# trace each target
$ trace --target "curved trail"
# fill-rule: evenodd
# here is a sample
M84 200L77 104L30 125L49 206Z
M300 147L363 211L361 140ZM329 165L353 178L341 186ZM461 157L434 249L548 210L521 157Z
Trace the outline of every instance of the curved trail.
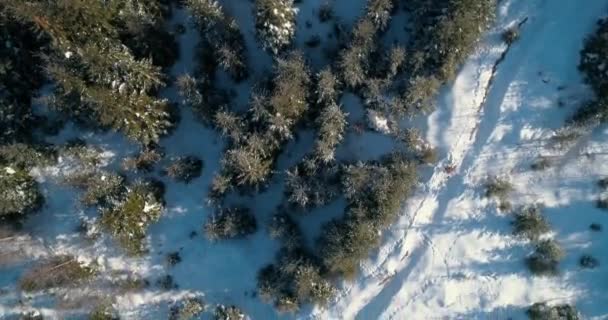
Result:
M497 265L495 270L485 265L482 271L472 275L464 274L451 266L460 264L460 252L451 252L457 247L456 243L435 243L436 238L446 231L436 227L444 225L451 206L472 191L473 183L479 183L479 173L475 177L479 159L487 160L486 149L503 118L503 102L510 100L513 88L522 68L538 50L537 42L554 28L554 23L544 9L553 10L556 5L542 0L526 2L501 1L497 26L489 32L478 51L465 65L450 88L440 99L440 109L430 117L428 137L431 142L447 151L447 157L437 165L431 177L406 205L405 212L410 214L402 218L389 232L388 239L374 259L363 266L363 273L356 283L346 285L342 295L326 312L321 311L318 318L367 319L400 318L404 313L413 311L411 304L418 299L422 299L429 289L439 282L447 289L451 282L477 281L480 297L489 301L500 298L500 292L494 292L496 284L503 285L504 279L496 276L498 272L502 277L508 265ZM501 41L501 32L511 25L520 25L527 45L515 43L511 49ZM465 237L477 234L478 239L485 237L493 241L497 233L486 233L484 225L462 232ZM457 307L466 298L457 293L451 302L446 301L440 307L443 311ZM442 169L448 164L454 165L457 169L451 177ZM458 234L461 222L455 221L449 230ZM562 18L571 14L573 8L561 10ZM446 293L447 301L453 293ZM441 300L434 296L429 298L435 300ZM584 15L593 12L590 8ZM427 304L423 300L416 304Z

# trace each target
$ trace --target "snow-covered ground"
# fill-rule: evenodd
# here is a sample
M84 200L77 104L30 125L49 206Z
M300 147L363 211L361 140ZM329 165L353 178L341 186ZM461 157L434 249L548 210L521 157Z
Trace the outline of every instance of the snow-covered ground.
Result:
M67 253L100 263L105 277L119 272L154 279L170 273L179 287L169 292L154 285L138 293L99 292L58 292L56 296L68 295L73 299L111 294L117 297L116 307L126 319L164 319L169 303L187 295L201 296L206 303L236 304L253 319L525 319L524 309L535 302L572 302L587 319L608 319L608 247L604 233L593 233L588 229L591 222L608 226L608 214L594 207L598 192L595 181L608 175L608 130L605 126L596 129L568 148L556 149L550 138L581 101L591 96L576 68L583 39L594 30L596 20L608 12L608 0L502 0L499 5L497 21L458 74L457 78L442 91L437 110L426 119L426 139L440 150L441 160L434 170L425 175L416 193L405 205L402 218L385 234L382 246L362 266L358 279L342 284L337 299L325 309L306 309L295 315L281 315L255 296L256 272L272 261L279 245L269 238L263 226L281 200L281 183L253 199L239 199L251 205L262 228L249 239L212 243L200 236L202 226L211 211L204 204L205 193L218 166L223 144L215 132L198 123L186 108L182 110L182 122L175 133L161 142L169 155L193 154L205 160L203 176L187 185L167 182L167 214L149 229L150 255L143 258L126 258L104 239L87 243L74 231L82 217L95 215L79 207L73 190L53 183L54 168L35 172L43 182L47 203L43 211L32 218L25 227L33 234L10 243L0 240L0 256L20 256L0 273L0 318L34 307L51 318L67 318L70 313L53 305L48 297L31 297L15 290L17 280L27 262L44 255ZM559 277L533 277L523 263L534 246L511 235L510 214L498 212L496 202L484 197L483 184L490 175L506 176L516 187L510 199L514 207L539 202L566 254ZM255 46L250 3L239 0L223 0L226 10L236 17L244 31L254 68L253 81L272 61ZM377 133L350 136L341 148L340 154L373 157L390 147L390 141ZM296 43L301 44L314 34L324 35L331 31L331 25L320 25L315 15L320 1L307 0L300 5ZM136 150L116 134L88 135L84 139L105 149L109 166L115 166L127 149ZM191 27L180 39L183 56L172 72L176 75L192 70L196 37ZM316 229L323 221L341 214L344 203L339 201L301 220L307 230ZM363 10L364 1L335 0L336 15L349 26ZM279 166L282 170L292 165L311 147L305 138L289 147L291 152L280 157ZM501 31L526 19L520 39L509 48L501 40ZM353 118L363 114L357 98L347 93L341 101ZM580 269L577 261L585 253L601 260L597 269ZM544 171L530 171L530 165L540 156L549 156L554 165ZM171 269L164 265L165 254L178 250L183 261ZM319 48L307 51L317 69L325 62ZM239 86L239 102L246 103L250 82ZM384 39L398 36L403 27L397 20ZM63 140L82 134L69 127L56 139ZM173 21L185 21L185 12L178 11ZM444 168L452 164L457 170L448 174ZM174 98L173 89L168 89L166 95ZM192 230L200 234L191 238Z

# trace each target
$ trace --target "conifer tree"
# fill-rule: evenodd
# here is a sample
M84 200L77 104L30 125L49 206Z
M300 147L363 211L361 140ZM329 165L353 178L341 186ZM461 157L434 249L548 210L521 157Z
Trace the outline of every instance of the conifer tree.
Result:
M11 0L8 6L21 19L33 22L39 30L51 37L53 50L48 57L47 72L57 85L54 95L54 105L86 123L109 127L122 132L131 138L144 144L157 142L162 135L166 134L171 125L167 101L157 98L153 95L163 84L160 68L152 64L150 59L136 59L130 50L120 40L120 35L114 23L117 18L122 16L129 17L124 12L130 8L124 6L124 2L116 0L102 2L94 0L62 0L47 2Z
M186 3L194 17L203 37L205 38L205 42L212 47L213 60L224 70L228 72L235 81L240 81L244 79L248 76L248 70L245 44L244 39L236 20L227 14L216 0L187 0Z
M295 27L297 10L294 6L293 0L256 0L254 6L254 12L257 34L264 48L275 54L277 54L290 45L295 33Z

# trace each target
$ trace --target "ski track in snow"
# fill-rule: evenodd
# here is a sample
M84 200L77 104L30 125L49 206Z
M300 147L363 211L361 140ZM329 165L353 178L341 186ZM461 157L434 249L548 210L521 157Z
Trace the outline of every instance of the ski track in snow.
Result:
M33 218L31 225L57 225L57 230L40 229L40 237L19 239L18 248L9 250L0 243L0 255L21 250L24 256L34 257L65 253L100 262L108 272L128 270L131 274L152 277L164 274L163 253L181 249L183 261L170 272L180 286L178 290L164 291L154 288L138 293L117 295L117 307L125 319L156 319L166 314L168 304L185 296L200 295L207 303L236 304L254 319L305 318L313 319L524 319L524 308L537 301L563 302L574 301L582 312L592 319L608 319L608 298L603 290L608 280L605 260L594 272L578 270L578 252L590 252L601 260L608 255L608 246L602 246L601 239L585 232L590 222L601 222L608 227L608 218L592 207L595 194L593 178L608 174L608 131L604 128L595 129L566 152L552 150L547 142L553 129L559 128L570 110L556 109L557 99L567 98L573 105L588 94L576 69L579 49L585 36L594 29L595 22L608 8L608 0L595 0L586 2L547 0L504 0L499 3L497 22L481 41L476 51L467 61L453 82L444 88L438 100L438 109L427 118L427 140L440 148L442 159L406 204L403 217L385 233L383 244L371 259L362 264L360 278L343 284L336 300L326 309L306 309L295 315L278 315L271 306L248 294L255 286L255 275L259 268L273 259L276 245L261 231L245 242L211 244L202 240L193 241L187 237L190 230L199 228L209 213L201 204L200 190L205 190L218 166L221 145L213 132L197 123L187 111L178 131L162 142L170 154L192 153L206 160L203 177L187 187L172 183L167 193L168 213L161 221L150 228L152 253L146 260L125 258L106 242L84 243L69 232L86 213L74 204L73 191L60 189L39 217ZM516 205L539 201L544 204L557 238L569 254L562 264L565 273L556 278L533 278L522 263L531 246L510 235L509 215L497 212L494 201L483 198L482 185L488 175L509 175L516 189L511 200ZM226 10L234 15L243 29L253 67L252 78L238 87L238 103L247 104L248 85L266 71L271 59L256 46L250 3L244 4L239 0L223 0ZM310 35L332 31L328 24L309 29L304 27L305 21L314 19L317 1L304 1L300 6L297 44L302 44ZM195 33L190 26L186 35L180 37L183 57L172 69L175 75L190 71L194 61ZM87 140L110 148L115 158L134 148L114 133L102 136L86 136ZM280 199L280 186L259 196L253 205L261 220L269 216ZM0 317L27 309L20 294L3 292L0 296ZM337 14L348 26L356 20L365 1L350 2L335 0ZM521 38L509 50L500 38L502 30L527 18ZM560 160L555 167L543 172L531 172L527 167L539 154L558 155ZM322 50L306 49L314 67L323 66ZM42 304L41 313L52 319L64 318L66 314ZM19 272L11 268L0 280L13 286ZM348 148L362 148L367 140L346 142ZM284 167L298 156L280 157L279 166ZM193 134L213 137L202 142L187 138ZM185 13L179 10L171 23L185 20ZM79 132L68 130L59 140L64 141ZM443 168L454 164L456 171L448 175ZM387 40L400 34L400 27L392 31ZM567 86L563 92L556 92L555 86ZM173 97L176 93L170 87L165 94ZM356 104L350 94L343 101ZM45 174L52 176L62 167ZM586 211L586 216L572 216ZM30 297L35 303L41 297ZM493 76L494 64L499 63Z
M528 47L517 42L513 46L513 52L508 52L506 45L500 43L500 33L508 26L530 19L522 28L522 43L542 42L548 27L555 32L554 24L588 20L581 34L569 34L581 40L590 31L606 4L599 2L583 10L574 5L567 5L561 2L531 1L524 3L516 1L504 1L500 6L497 26L489 32L478 51L463 68L449 90L440 99L440 108L429 120L429 140L447 149L448 157L437 165L432 176L422 191L415 195L406 205L405 212L413 212L400 220L391 230L390 240L380 249L379 258L364 265L364 275L356 284L346 285L345 294L326 312L320 312L317 318L403 319L406 314L408 319L453 318L490 318L523 316L523 308L534 302L529 296L526 303L512 309L510 305L493 307L473 302L459 307L465 297L460 295L451 303L431 301L441 299L440 295L423 296L431 287L440 288L463 275L450 273L450 264L469 264L452 252L462 234L469 232L485 233L483 225L471 230L461 230L463 222L454 220L447 222L452 203L465 197L470 190L483 183L477 169L484 156L486 147L503 117L501 108L504 100L515 99L519 104L525 101L512 96L514 82L520 75L522 66L536 67ZM494 291L502 286L505 279L491 271L481 274L464 276L475 280L474 286L478 291L468 298L484 298L489 301L501 295ZM434 227L452 223L452 244L437 246L433 240L447 231ZM541 302L551 297L567 301L574 296L557 289L547 291ZM515 256L513 260L512 274L523 273L523 264L518 264L523 258ZM442 169L448 164L456 165L457 170L451 177ZM493 84L490 79L494 63L500 63ZM476 315L456 316L476 309L481 312ZM522 291L534 289L531 285L516 289ZM426 306L434 303L438 304L436 310ZM487 89L488 100L482 103ZM485 175L504 173L499 170ZM570 154L565 154L564 161L568 160ZM499 61L504 52L505 61ZM560 16L550 16L558 11Z

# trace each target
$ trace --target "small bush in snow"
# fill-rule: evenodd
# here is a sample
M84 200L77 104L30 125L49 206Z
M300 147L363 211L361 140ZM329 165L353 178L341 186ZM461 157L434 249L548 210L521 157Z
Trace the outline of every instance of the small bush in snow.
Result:
M0 167L0 220L11 218L19 219L22 218L27 214L38 210L42 206L44 199L39 190L38 184L28 173L21 169L9 167Z
M158 191L149 183L139 182L126 188L126 192L117 199L113 200L111 204L102 209L102 215L100 220L101 226L111 234L125 249L130 254L138 255L145 252L145 245L146 231L149 225L157 221L160 217L164 209L162 201L158 196Z
M496 177L491 177L485 185L486 189L486 197L495 197L501 199L505 199L513 189L512 184L507 180L502 178Z
M163 152L155 148L146 148L136 155L137 156L127 158L123 160L122 167L124 170L128 170L144 172L149 172L153 170L154 165L162 159L164 155Z
M527 258L526 263L531 272L538 275L554 275L558 273L558 267L559 263L564 256L564 253L558 243L553 240L544 240L537 244L535 251L531 256Z
M325 1L320 5L318 13L318 17L320 22L324 23L334 18L334 12L331 4L327 1Z
M165 290L171 290L176 289L179 287L178 286L175 282L172 276L167 274L157 279L156 284L161 288Z
M256 32L264 48L276 54L291 44L291 42L295 34L297 9L294 7L293 0L256 0L254 6L254 12Z
M95 273L94 269L81 263L74 256L57 256L51 258L47 261L41 263L26 272L21 278L19 282L20 289L26 291L37 291L46 289L63 287L76 284L92 277Z
M597 202L596 206L601 209L608 210L608 197L604 196L597 200Z
M196 319L205 311L205 306L203 302L198 298L188 298L174 305L170 309L169 320L185 320Z
M600 264L598 259L590 255L584 255L579 259L579 263L581 267L586 268L592 269L598 267L599 265Z
M601 189L605 190L608 189L608 178L603 178L598 181L598 185Z
M513 223L514 227L514 234L527 238L534 241L539 239L542 235L547 233L551 230L549 224L546 220L542 215L540 207L536 206L530 206L523 209L515 215L515 219Z
M119 320L119 318L116 314L116 312L109 303L104 303L106 304L101 304L97 306L92 310L88 316L88 320Z
M238 208L223 208L211 216L205 224L204 227L204 231L208 239L213 240L220 240L244 237L253 233L257 230L257 225L255 217L251 213L249 209L237 207Z
M203 167L203 161L198 158L194 156L186 156L184 157L179 157L173 160L171 164L165 168L165 172L168 176L177 181L188 183L194 179L200 177Z
M576 308L570 305L565 304L550 306L543 302L544 303L536 303L531 306L526 312L530 320L579 320L580 316Z
M262 299L274 303L277 308L280 312L296 312L302 305L310 303L322 306L327 304L333 295L335 290L331 284L321 275L320 269L307 254L299 250L294 251L286 250L282 250L277 257L277 262L262 269L258 274L258 292Z
M176 251L174 252L168 253L165 258L166 264L171 267L172 267L181 262L181 257L178 251Z
M230 306L218 305L214 311L213 318L213 320L244 320L246 316L238 307L234 306Z
M531 165L531 169L536 171L540 171L545 170L551 167L552 163L550 159L546 157L540 157Z
M518 40L520 36L520 32L519 27L515 26L509 28L503 32L501 36L503 41L509 45L511 45Z
M596 223L592 223L589 227L591 231L598 232L602 231L602 229L603 229L601 224Z

